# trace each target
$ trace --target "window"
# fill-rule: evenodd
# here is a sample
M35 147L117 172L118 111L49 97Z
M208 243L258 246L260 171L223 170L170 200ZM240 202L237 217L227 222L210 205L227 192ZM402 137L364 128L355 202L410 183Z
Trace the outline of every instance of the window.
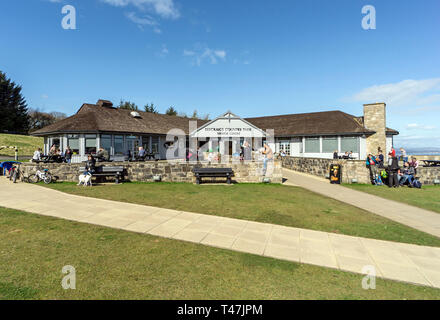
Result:
M69 146L74 154L80 154L80 150L79 135L73 135L71 134L67 136L67 146Z
M123 155L124 153L124 140L123 136L114 136L114 154L117 155Z
M359 153L359 138L357 137L341 137L341 152L348 152Z
M322 144L322 152L325 153L332 153L336 150L338 150L338 138L336 137L323 137Z
M96 135L85 135L85 154L97 153L96 152Z
M285 155L289 155L291 154L290 151L290 141L280 141L280 152L283 151L287 154Z
M112 139L111 135L101 135L101 141L100 139L101 147L108 151L109 155L111 154L112 141L111 137Z
M152 139L152 153L159 153L159 137L157 136L153 136Z
M305 138L305 153L320 153L320 141L319 137L312 137L308 138Z

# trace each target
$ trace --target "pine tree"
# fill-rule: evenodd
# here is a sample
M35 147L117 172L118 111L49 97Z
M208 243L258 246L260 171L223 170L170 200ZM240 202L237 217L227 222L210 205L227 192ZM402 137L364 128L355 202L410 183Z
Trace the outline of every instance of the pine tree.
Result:
M178 114L177 110L172 106L171 106L166 110L165 114L168 115L173 116L177 116Z
M134 111L138 111L138 106L134 103L127 101L125 101L121 100L119 105L118 108L123 109L131 110Z
M21 87L6 77L6 74L0 71L0 132L21 133L23 134L28 132L29 126L29 119L26 100L21 93Z
M157 114L158 112L159 111L155 108L153 103L149 104L151 105L147 104L144 107L144 111L146 112L153 113Z

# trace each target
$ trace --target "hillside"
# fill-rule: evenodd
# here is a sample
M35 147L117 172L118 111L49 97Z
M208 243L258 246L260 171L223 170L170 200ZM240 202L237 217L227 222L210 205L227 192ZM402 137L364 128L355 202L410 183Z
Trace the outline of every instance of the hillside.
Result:
M33 155L33 154L37 147L43 148L44 140L42 137L35 137L23 135L5 134L0 134L0 146L17 146L18 150L19 156L29 155ZM2 149L0 152L0 156L14 156L14 149Z

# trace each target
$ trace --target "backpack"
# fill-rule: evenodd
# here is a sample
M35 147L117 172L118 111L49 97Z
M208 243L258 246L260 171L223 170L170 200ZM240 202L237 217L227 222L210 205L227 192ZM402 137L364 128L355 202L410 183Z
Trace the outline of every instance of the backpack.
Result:
M380 172L380 176L385 179L388 177L388 174L386 170L383 170Z
M412 184L414 188L420 188L422 187L422 183L418 180L416 178L413 182L413 184Z

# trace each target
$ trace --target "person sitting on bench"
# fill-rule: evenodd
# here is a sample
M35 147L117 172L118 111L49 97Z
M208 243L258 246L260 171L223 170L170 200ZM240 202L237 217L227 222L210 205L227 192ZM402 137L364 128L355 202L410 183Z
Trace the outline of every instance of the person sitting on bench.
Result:
M107 150L101 147L100 149L99 147L98 153L96 155L96 159L103 162L105 161L109 161L109 154Z
M400 171L399 176L398 174L399 185L402 186L408 181L408 185L411 189L415 173L414 167L410 166L409 162L405 162L404 164L404 168L401 170Z
M136 160L138 160L145 161L147 154L146 150L141 146L137 149L139 150L137 156L136 155Z
M86 163L85 168L84 175L89 174L93 174L96 170L96 161L93 156L89 154L88 157L88 159Z

